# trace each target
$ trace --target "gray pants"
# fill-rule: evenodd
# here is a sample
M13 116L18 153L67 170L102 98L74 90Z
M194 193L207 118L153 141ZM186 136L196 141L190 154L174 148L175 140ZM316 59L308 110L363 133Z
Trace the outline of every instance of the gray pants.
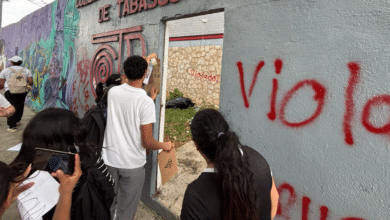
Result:
M110 210L112 219L119 220L129 220L133 219L139 203L141 197L145 176L145 168L143 167L138 168L134 169L123 169L107 166L109 172L115 181L115 185L114 189L116 194L117 194L112 205Z

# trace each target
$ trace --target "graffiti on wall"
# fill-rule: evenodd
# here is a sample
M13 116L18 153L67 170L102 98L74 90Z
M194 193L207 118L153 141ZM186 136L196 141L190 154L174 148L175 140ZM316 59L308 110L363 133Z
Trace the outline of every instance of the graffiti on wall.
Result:
M32 73L34 82L33 88L26 103L33 109L39 111L49 107L69 108L71 106L72 96L71 86L67 86L73 83L73 78L75 70L75 46L74 41L76 37L78 25L79 15L74 6L74 0L69 1L57 1L53 3L51 14L51 29L50 33L47 37L43 37L41 33L34 34L42 37L39 41L30 43L28 46L18 52L24 61L24 67L28 68ZM44 32L44 28L38 28L36 31ZM32 23L38 23L35 21L29 21Z
M277 216L283 219L288 220L293 219L290 214L290 210L292 210L299 202L301 206L301 219L306 220L315 219L326 220L330 219L330 211L328 207L324 205L318 206L318 214L316 214L317 218L313 217L316 207L311 203L313 203L309 196L305 196L299 197L294 187L288 183L283 183L279 185L278 190L280 198L277 210ZM355 217L344 217L339 220L364 220L366 219Z
M111 31L92 35L92 44L101 44L94 53L91 60L89 60L85 49L82 49L82 57L77 64L77 72L79 75L79 81L73 83L72 88L73 97L72 106L72 110L79 116L79 109L82 109L87 112L94 102L89 98L95 98L96 94L95 90L96 86L99 82L105 82L110 75L114 73L120 73L121 71L123 59L121 58L125 55L122 54L123 41L125 42L126 54L127 58L132 55L131 41L135 40L139 40L141 47L141 56L146 56L147 51L145 39L141 33L143 26L137 26L128 28ZM107 43L114 43L117 42L117 53L114 46ZM117 67L115 71L115 59Z
M188 74L195 77L195 79L203 81L206 81L211 84L214 85L220 82L220 76L214 75L213 77L212 73L207 74L203 72L195 71L197 70L191 70L191 68L188 72Z
M305 126L312 123L319 118L326 103L326 99L327 89L323 84L314 79L305 79L298 82L282 96L279 112L276 108L276 102L279 84L277 79L273 77L272 86L272 91L270 97L270 109L267 117L273 122L278 116L283 124L289 127L296 128ZM357 62L350 62L346 64L346 68L349 72L349 79L345 91L345 109L343 121L342 123L345 143L349 145L354 145L354 140L351 126L355 113L356 109L353 96L356 87L360 80L360 64ZM288 104L299 90L308 87L312 89L314 93L313 99L317 104L316 110L304 120L297 122L292 122L286 119L285 114ZM390 95L384 94L370 98L364 106L361 121L362 125L370 132L377 134L388 134L390 131L390 120L385 125L379 126L373 125L370 119L371 117L371 110L375 107L386 105L390 105ZM241 62L236 63L238 69L241 92L245 108L250 108L249 98L252 96L253 90L256 84L258 75L266 63L260 60L253 74L252 80L248 93L246 89L244 79L244 70ZM280 59L276 59L274 63L275 74L281 74L283 65L283 61Z

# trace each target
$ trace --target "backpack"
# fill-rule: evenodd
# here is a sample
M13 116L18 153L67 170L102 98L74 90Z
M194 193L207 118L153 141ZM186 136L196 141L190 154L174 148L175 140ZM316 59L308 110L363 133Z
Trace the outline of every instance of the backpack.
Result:
M115 195L114 188L104 175L95 167L94 167L83 172L78 184L75 189L73 193L72 201L71 218L73 220L111 220L110 208L113 202Z
M100 149L102 149L105 129L106 125L106 120L105 116L106 110L108 91L113 87L117 85L112 85L107 88L102 97L100 101L94 106L87 111L82 119L82 124L85 126L88 133L87 135L87 139L88 143L92 143Z
M10 67L9 69L14 73L12 74L9 82L8 83L9 90L11 94L16 94L25 93L28 91L27 86L27 80L23 73L24 69L25 68L20 69L18 72L14 69Z
M110 208L116 195L113 187L110 182L96 167L92 167L82 171L83 173L78 182L72 194L71 215L71 220L110 220L111 218ZM54 214L56 207L53 207L50 211L43 216L42 220L51 220Z

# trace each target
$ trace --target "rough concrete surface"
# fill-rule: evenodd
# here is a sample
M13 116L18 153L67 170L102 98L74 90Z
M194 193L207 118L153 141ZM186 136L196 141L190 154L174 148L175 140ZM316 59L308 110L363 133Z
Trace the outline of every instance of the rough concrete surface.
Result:
M192 140L176 150L176 155L178 167L178 171L176 175L168 182L164 185L160 187L156 195L161 203L173 212L175 215L180 216L184 194L188 184L197 178L206 167L207 165L201 154L197 150Z
M6 131L7 127L6 118L0 117L0 153L0 160L8 164L17 156L17 152L6 151L9 148L21 142L23 130L28 123L31 118L35 115L35 112L26 106L25 108L23 117L21 121L21 125L18 127L18 131L14 133L10 133ZM153 211L151 210L141 202L140 203L134 219L137 220L144 220L146 219L150 220L157 219L163 219ZM17 207L14 203L4 214L2 218L4 220L20 220L21 218L18 211Z

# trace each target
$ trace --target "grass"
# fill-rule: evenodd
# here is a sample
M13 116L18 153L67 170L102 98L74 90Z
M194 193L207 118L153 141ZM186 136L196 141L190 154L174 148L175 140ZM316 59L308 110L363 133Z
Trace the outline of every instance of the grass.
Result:
M199 107L191 107L187 109L166 109L165 112L164 137L164 141L170 141L174 143L177 148L188 142L192 140L190 129L190 124L192 119L198 111L208 108L212 108L217 109L212 105L203 105Z

